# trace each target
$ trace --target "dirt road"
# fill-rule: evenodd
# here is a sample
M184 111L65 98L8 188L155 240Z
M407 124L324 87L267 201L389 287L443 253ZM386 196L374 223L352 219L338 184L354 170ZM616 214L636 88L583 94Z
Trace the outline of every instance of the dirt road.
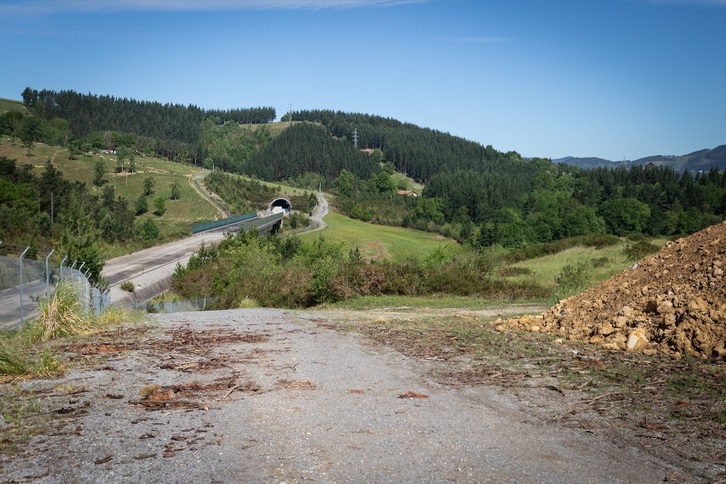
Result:
M11 421L4 422L4 451L0 456L1 482L516 482L596 483L685 481L700 482L699 478L635 448L612 442L596 429L574 429L543 422L512 397L491 386L451 387L431 377L431 362L405 356L389 348L374 345L361 337L325 329L321 313L255 309L153 316L154 324L118 329L79 343L62 343L75 369L62 380L25 382L2 386L2 402L14 397L17 406L36 409L22 429L10 433Z

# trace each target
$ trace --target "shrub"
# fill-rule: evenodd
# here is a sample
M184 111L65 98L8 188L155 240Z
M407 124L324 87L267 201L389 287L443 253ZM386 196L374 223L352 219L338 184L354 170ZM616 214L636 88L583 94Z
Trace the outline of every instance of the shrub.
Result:
M134 293L135 289L135 287L133 283L129 281L126 281L120 285L120 289L131 293Z
M555 254L576 246L593 247L597 249L615 245L619 243L620 239L614 235L606 234L590 234L582 236L577 236L546 243L529 245L519 250L510 253L507 258L511 262L519 262L526 260L545 256Z
M590 272L587 261L580 261L565 265L561 271L556 277L557 289L555 295L557 300L565 299L582 291L587 288L590 276Z
M656 252L661 248L645 239L640 239L628 243L623 251L629 260L636 261Z
M511 277L523 275L528 275L532 274L532 270L528 268L522 267L511 266L503 268L499 272L500 276L505 277Z

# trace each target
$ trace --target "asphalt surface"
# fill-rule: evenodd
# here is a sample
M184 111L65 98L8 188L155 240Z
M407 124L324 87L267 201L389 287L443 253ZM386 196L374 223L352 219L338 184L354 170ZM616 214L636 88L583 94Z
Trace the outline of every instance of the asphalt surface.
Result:
M680 471L635 448L612 442L597 431L567 428L540 421L512 397L488 386L453 388L430 380L429 363L369 344L358 336L337 333L318 326L319 313L253 309L155 315L155 332L141 335L138 349L128 344L122 353L102 352L82 368L69 373L63 381L20 383L20 387L39 396L52 391L45 401L57 427L33 435L14 457L0 460L0 479L4 482L240 482L402 482L419 483L458 482L505 483L657 483ZM206 403L194 406L145 407L138 404L140 389L153 384L204 386L233 378L232 389L184 398ZM170 351L161 349L177 331L196 338L213 334L216 342L213 346L175 344ZM243 334L252 337L246 342L224 343L224 335ZM69 397L58 397L61 388L78 389Z

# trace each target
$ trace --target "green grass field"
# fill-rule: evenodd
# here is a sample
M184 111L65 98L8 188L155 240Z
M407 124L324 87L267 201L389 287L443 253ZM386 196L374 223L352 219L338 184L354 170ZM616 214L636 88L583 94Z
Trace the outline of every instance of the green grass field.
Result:
M532 259L510 265L507 269L522 272L507 278L513 281L533 281L544 287L552 288L556 286L555 278L566 265L579 263L584 261L590 269L590 285L595 285L611 277L624 269L633 265L637 261L629 260L623 251L628 243L623 239L619 244L599 249L592 247L575 247L556 254ZM659 247L665 244L666 239L656 239L651 242Z
M403 228L375 225L351 219L340 214L331 211L324 220L328 225L324 230L300 235L303 240L310 241L322 236L327 240L334 243L343 243L347 249L352 250L357 247L364 258L375 259L388 259L396 261L400 261L410 258L424 259L436 249L459 250L456 242L436 234Z

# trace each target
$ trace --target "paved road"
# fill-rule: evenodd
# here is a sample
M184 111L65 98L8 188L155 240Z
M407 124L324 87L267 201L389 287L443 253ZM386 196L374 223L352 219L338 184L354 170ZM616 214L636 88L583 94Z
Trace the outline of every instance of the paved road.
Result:
M105 264L102 275L109 285L111 302L116 303L135 300L134 295L120 288L121 284L127 281L133 282L140 294L145 291L157 294L168 288L168 281L178 264L185 265L191 256L195 252L204 244L208 245L218 242L224 238L224 233L229 228L221 228L216 230L194 235L188 238L149 248L131 254L110 259ZM19 289L15 288L0 292L0 329L8 329L19 323ZM24 285L24 302L23 311L26 318L35 312L37 304L33 298L45 292L45 281ZM317 205L312 215L313 223L309 230L322 230L326 225L322 218L328 213L328 202L320 192Z
M127 255L108 260L103 270L102 275L109 284L111 301L113 303L134 299L132 294L122 290L120 286L123 282L131 281L140 289L147 288L168 279L173 273L176 267L177 263L185 265L191 256L203 244L210 245L223 239L225 228L214 230L160 246L150 248ZM322 219L328 212L328 203L321 192L318 196L318 204L313 213L313 230L320 230L326 226ZM165 289L161 285L159 289Z
M16 287L0 291L0 330L7 330L12 329L19 325L21 320L20 309L20 288ZM35 316L37 312L37 298L46 292L46 280L37 280L23 284L23 296L22 300L23 320L26 321L30 318Z
M109 284L111 302L116 303L132 297L130 293L122 290L120 286L123 282L132 281L139 289L159 282L171 276L176 268L177 263L185 265L193 253L199 249L203 244L208 245L218 242L224 238L224 232L220 230L196 235L159 246L149 248L127 255L108 260L101 274Z

